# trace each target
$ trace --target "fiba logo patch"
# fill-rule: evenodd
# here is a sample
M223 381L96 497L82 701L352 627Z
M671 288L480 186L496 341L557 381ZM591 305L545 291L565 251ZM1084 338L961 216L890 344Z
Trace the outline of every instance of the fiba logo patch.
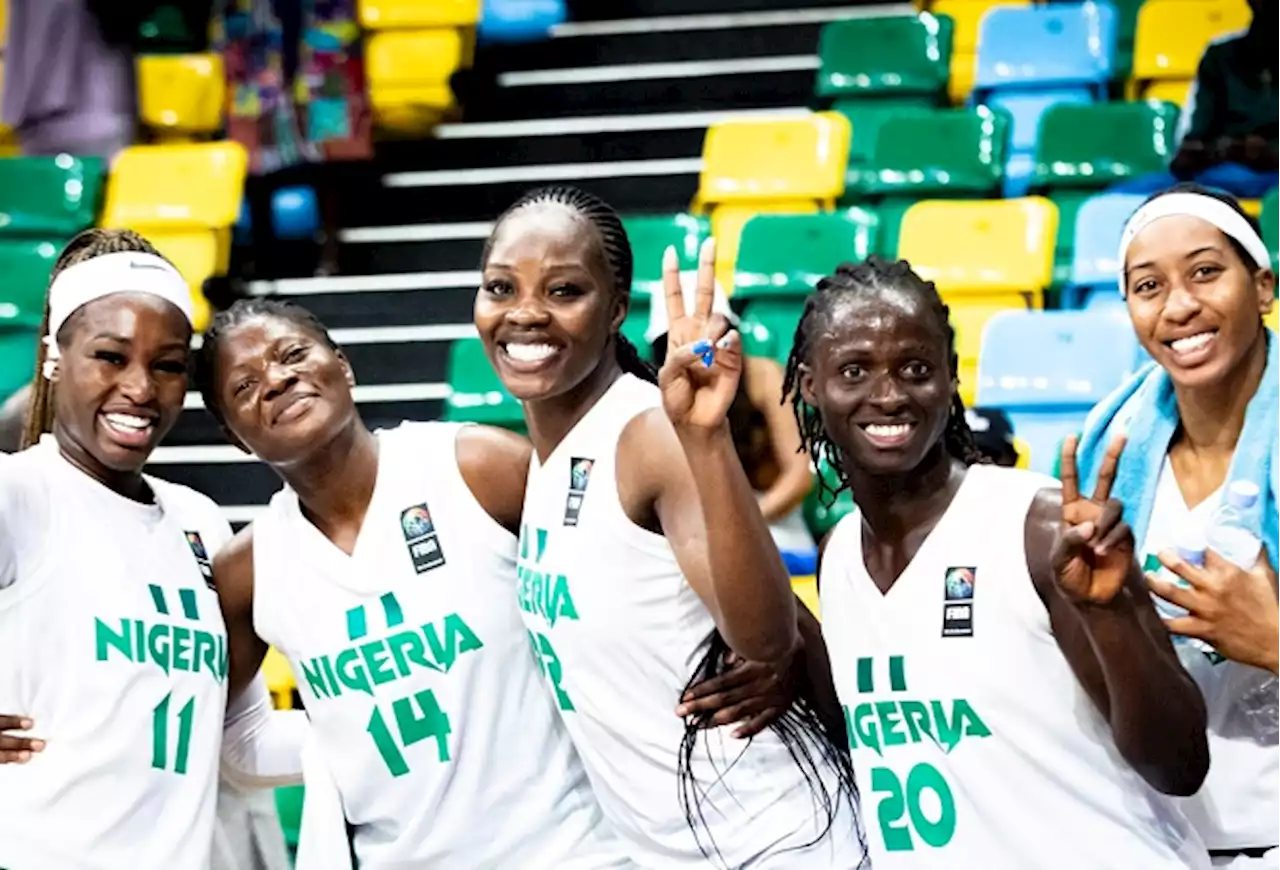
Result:
M570 464L570 483L566 506L564 521L564 526L576 526L578 521L586 491L594 464L594 460L589 458L572 458Z
M944 599L942 637L973 637L974 596L976 581L976 567L951 567L946 570L944 577Z
M420 574L445 564L445 560L436 530L426 502L404 509L401 514L401 527L415 572Z
M211 590L215 589L214 578L211 565L211 561L208 556L206 548L198 531L185 531L184 534L188 545L191 550L206 584Z

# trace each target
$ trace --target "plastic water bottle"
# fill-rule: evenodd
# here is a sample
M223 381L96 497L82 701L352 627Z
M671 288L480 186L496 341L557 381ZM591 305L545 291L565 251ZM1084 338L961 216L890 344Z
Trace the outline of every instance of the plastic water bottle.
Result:
M1213 513L1208 535L1208 546L1229 561L1246 570L1253 568L1260 553L1261 543L1251 530L1252 525L1249 520L1258 503L1260 493L1258 485L1248 481L1236 480L1228 485L1223 501Z
M1179 531L1177 544L1174 548L1177 554L1184 562L1199 567L1203 567L1206 547L1206 536L1197 524L1191 523ZM1157 596L1153 596L1157 611L1162 618L1170 619L1187 615L1186 609ZM1166 582L1185 588L1190 587L1188 582L1167 568L1161 566L1157 575ZM1175 645L1185 642L1187 638L1173 634L1172 639Z

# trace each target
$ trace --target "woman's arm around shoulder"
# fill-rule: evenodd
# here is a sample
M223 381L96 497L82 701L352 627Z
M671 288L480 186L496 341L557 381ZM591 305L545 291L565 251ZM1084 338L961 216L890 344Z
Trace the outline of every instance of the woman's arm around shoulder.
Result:
M253 621L253 606L254 588L252 524L241 530L213 558L213 569L216 588L228 636L229 678L229 699L234 700L258 672L267 651L267 644L257 636Z
M456 455L459 469L465 483L482 508L498 523L512 533L518 535L532 451L531 443L521 435L501 428L479 425L461 427L457 438Z

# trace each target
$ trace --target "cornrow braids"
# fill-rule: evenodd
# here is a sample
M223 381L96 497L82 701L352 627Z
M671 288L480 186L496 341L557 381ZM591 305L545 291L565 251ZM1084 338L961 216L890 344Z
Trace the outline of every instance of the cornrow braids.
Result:
M820 492L825 498L832 499L849 484L839 449L829 439L817 409L805 402L800 387L802 368L812 364L813 341L818 332L817 323L828 317L836 300L844 293L872 292L889 287L909 289L926 298L930 310L947 335L947 354L953 377L958 370L955 332L949 320L949 308L942 300L933 282L923 280L905 260L889 261L874 254L863 262L839 264L834 275L820 279L815 292L806 299L802 315L796 329L784 376L783 401L790 399L805 448L817 463L825 459L836 474L838 483L834 486L822 475L818 475ZM958 392L953 392L943 443L951 455L968 465L985 462L966 420L964 405Z
M216 377L216 362L220 343L229 331L247 321L257 317L276 318L291 322L311 333L333 350L340 350L324 324L308 309L288 301L261 297L249 297L238 300L228 308L217 313L203 335L201 346L197 354L194 377L196 385L202 396L205 407L221 425L225 424L218 393Z
M604 257L610 269L615 291L630 299L634 268L633 252L623 223L616 211L599 197L572 186L557 185L535 189L524 194L499 216L483 249L481 269L488 263L497 229L508 217L527 208L549 203L562 205L588 222L598 233ZM622 370L651 383L657 383L657 374L653 366L643 359L634 344L619 331L614 336L616 358Z
M143 253L164 257L149 241L135 231L121 228L104 229L95 227L82 231L69 241L53 265L49 283L50 288L59 274L69 267L96 257L116 253ZM47 357L47 348L43 340L48 331L50 314L49 296L47 291L40 327L31 400L27 410L21 445L24 449L37 443L43 434L52 431L54 418L53 384L41 374ZM63 325L55 339L60 339L76 319L73 314Z

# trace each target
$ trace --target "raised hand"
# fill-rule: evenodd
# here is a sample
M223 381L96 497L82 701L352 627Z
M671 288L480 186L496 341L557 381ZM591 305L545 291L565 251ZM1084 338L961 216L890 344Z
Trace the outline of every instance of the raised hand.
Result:
M0 765L13 763L22 764L30 761L34 754L43 751L46 742L38 738L17 736L7 732L20 731L28 731L35 725L28 717L0 714Z
M1061 458L1062 502L1061 531L1051 554L1057 584L1067 597L1077 603L1103 605L1111 603L1123 589L1133 567L1135 546L1132 530L1122 519L1123 505L1109 496L1125 441L1123 437L1116 438L1109 446L1102 461L1094 494L1087 499L1081 497L1076 461L1077 437L1071 436L1064 441Z
M740 337L722 315L712 313L715 294L715 242L708 238L700 250L696 297L693 311L687 313L681 286L678 258L673 247L664 252L663 269L664 294L668 317L668 354L659 375L664 407L669 418L678 429L716 429L726 424L728 410L737 392L743 365Z

